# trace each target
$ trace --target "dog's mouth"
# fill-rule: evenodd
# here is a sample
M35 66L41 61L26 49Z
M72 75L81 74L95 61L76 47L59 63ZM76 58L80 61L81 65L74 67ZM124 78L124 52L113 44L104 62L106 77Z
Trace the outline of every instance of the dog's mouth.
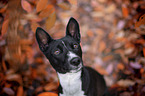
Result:
M80 71L82 69L83 65L81 64L77 65L79 66L73 67L70 71L70 73L76 73Z

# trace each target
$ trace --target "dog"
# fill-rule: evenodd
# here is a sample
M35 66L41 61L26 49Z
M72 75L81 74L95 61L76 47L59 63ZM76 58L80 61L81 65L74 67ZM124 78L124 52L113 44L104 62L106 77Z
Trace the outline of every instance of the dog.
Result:
M57 89L59 90L58 95L61 96L105 96L106 88L107 88L106 85L105 81L102 75L101 75L93 69L88 67L83 66L82 53L81 47L80 44L81 38L79 26L78 22L72 17L69 20L69 21L66 28L66 36L60 39L54 40L46 31L39 27L36 30L36 39L38 43L40 49L49 61L52 66L56 71L57 72L60 84L59 88Z

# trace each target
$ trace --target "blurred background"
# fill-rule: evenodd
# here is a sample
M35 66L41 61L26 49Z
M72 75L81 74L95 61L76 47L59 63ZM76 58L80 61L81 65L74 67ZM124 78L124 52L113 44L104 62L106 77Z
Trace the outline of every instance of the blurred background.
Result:
M93 68L103 75L110 90L118 92L118 96L145 96L145 0L0 0L0 96L44 96L44 92L46 96L57 96L55 95L50 95L49 91L52 92L57 93L57 88L59 84L56 72L52 67L39 49L37 43L35 39L35 32L37 27L41 27L47 31L52 37L56 39L60 38L64 36L67 23L70 17L74 17L79 23L81 32L81 44L83 52L83 59L84 65L89 66Z

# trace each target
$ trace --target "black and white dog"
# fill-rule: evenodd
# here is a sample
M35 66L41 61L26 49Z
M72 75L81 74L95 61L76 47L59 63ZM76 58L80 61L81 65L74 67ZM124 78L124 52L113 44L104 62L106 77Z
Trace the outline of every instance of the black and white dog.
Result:
M66 28L66 36L60 39L55 40L45 31L42 28L38 27L36 31L36 38L39 45L40 49L44 54L50 62L53 67L56 71L57 72L60 83L59 90L59 96L105 96L106 86L105 82L102 75L101 75L97 72L91 68L83 66L82 56L82 52L80 44L80 38L81 40L79 25L77 21L73 18L70 18Z

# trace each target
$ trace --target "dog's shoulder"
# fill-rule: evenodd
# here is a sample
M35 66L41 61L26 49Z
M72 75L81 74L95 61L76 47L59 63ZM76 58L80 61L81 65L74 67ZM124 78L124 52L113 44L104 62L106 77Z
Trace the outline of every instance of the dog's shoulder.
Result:
M92 68L88 67L83 67L83 72L86 73L84 74L89 76L84 76L83 81L84 79L85 84L82 85L85 85L88 84L89 86L90 87L86 87L84 86L85 90L87 90L88 93L86 94L90 94L87 96L104 96L102 95L106 92L104 91L107 90L106 84L105 81L103 77L103 75L102 75L98 72Z

